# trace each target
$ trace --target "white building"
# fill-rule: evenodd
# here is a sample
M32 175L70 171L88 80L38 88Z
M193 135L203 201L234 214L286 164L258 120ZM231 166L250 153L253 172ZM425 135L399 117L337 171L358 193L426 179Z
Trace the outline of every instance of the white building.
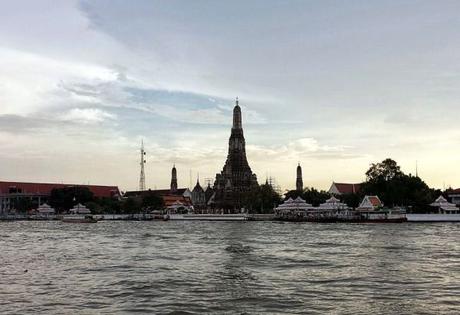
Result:
M340 200L336 198L334 196L330 198L324 203L320 204L319 209L322 210L336 210L334 211L341 210L347 210L350 208L344 203L340 202Z
M448 197L451 198L452 203L458 206L460 205L460 188L454 190L450 193L449 193Z
M358 208L357 209L357 210L364 211L373 211L383 207L383 203L381 201L378 196L368 196L366 195L363 199Z
M454 214L459 213L459 209L455 204L451 203L448 202L443 196L439 196L435 201L436 202L431 203L430 206L439 208L438 209L439 213L444 214Z

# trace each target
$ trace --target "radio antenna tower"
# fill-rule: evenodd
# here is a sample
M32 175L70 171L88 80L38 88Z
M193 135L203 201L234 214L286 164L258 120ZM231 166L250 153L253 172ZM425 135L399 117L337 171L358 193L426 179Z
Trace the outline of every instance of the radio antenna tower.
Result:
M141 153L140 166L141 166L139 184L139 189L140 191L144 191L145 189L145 174L144 167L146 162L145 157L146 153L144 149L144 146L143 141L142 139L140 153Z

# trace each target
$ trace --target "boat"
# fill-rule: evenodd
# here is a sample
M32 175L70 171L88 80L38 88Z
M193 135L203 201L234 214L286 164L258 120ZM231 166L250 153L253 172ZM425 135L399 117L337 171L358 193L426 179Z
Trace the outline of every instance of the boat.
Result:
M91 215L66 215L62 218L61 222L68 223L95 223L98 221Z
M155 220L165 220L163 221L169 220L169 219L165 213L163 211L159 210L153 210L151 213L152 219Z
M205 221L245 221L250 220L250 216L244 213L234 214L199 214L189 213L185 214L175 213L169 213L164 216L164 220L182 220Z
M208 221L246 221L250 219L250 215L244 212L233 214L226 214L221 211L221 213L203 214L199 213L195 213L193 206L186 205L179 201L177 201L165 209L165 213L162 219L165 220L179 220ZM159 218L159 216L156 217Z
M61 221L67 223L95 223L98 221L91 215L91 211L87 208L81 204L77 204L76 206L69 210L69 214L68 215L64 215Z

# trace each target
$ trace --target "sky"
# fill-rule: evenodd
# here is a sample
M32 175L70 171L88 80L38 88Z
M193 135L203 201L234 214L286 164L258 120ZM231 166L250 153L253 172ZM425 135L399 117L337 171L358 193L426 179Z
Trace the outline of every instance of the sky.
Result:
M202 183L222 170L226 157L235 97L240 97L249 164L261 183L272 176L282 190L295 188L296 165L302 163L304 186L328 189L332 182L361 182L369 165L389 157L397 161L404 172L414 174L417 162L420 177L433 187L460 187L460 130L459 126L460 88L460 1L294 1L253 0L249 1L142 1L101 0L95 1L19 1L0 1L0 180L117 185L123 190L138 189L140 166L139 148L142 139L146 148L146 186L153 189L169 187L171 166L177 164L179 187L195 185L198 174Z

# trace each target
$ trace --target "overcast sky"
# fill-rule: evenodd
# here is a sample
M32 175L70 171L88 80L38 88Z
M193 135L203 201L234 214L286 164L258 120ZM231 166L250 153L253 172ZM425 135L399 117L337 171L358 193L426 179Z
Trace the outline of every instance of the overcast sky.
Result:
M0 180L36 181L119 185L122 190L137 189L139 177L139 145L143 138L147 149L146 181L149 188L169 187L171 165L176 162L180 186L189 186L190 172L194 183L198 172L202 181L221 171L226 157L234 98L238 95L242 108L249 163L261 183L272 175L283 189L295 188L295 169L298 162L302 163L305 185L327 190L332 182L360 182L370 164L388 157L395 159L406 173L414 173L417 159L420 176L432 187L460 186L460 136L459 119L460 95L460 1L144 1L16 1L0 2Z

